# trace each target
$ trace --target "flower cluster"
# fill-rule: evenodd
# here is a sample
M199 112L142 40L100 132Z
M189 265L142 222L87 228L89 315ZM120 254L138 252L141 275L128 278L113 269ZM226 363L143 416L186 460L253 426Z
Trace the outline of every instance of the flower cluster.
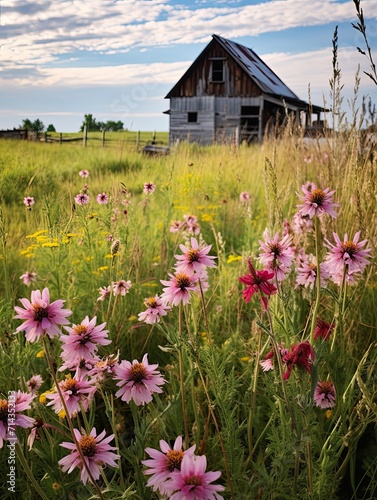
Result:
M197 456L194 454L195 450L195 445L186 450L182 450L182 437L178 436L175 441L172 449L165 440L160 440L160 450L149 448L144 449L151 458L141 461L147 468L144 472L145 475L149 475L147 486L152 487L154 491L158 491L163 495L174 500L184 499L193 500L197 499L204 500L221 500L223 497L216 492L225 490L222 485L215 484L211 484L220 477L221 472L206 472L207 462L205 455Z

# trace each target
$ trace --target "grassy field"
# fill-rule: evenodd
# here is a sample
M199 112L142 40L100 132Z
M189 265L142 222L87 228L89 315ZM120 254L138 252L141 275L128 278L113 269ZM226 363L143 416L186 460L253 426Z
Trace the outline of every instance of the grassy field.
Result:
M363 147L360 131L352 129L320 145L303 143L301 136L288 131L278 139L250 147L225 145L205 147L183 143L172 148L168 157L146 157L136 150L136 134L125 133L108 134L105 147L101 147L101 137L90 137L86 149L81 143L52 144L0 141L0 393L1 483L2 498L14 498L14 492L26 499L152 498L184 498L184 487L207 490L196 498L257 499L369 499L377 497L376 376L377 280L374 256L377 244L376 157ZM149 324L138 316L161 294L176 273L177 255L196 256L196 241L217 264L194 274L186 268L187 303L165 296L166 315ZM104 339L92 348L87 364L102 367L101 376L68 366L66 360L75 361L73 351L64 355L67 338L89 330L86 321L94 319L108 331L109 344ZM30 333L17 315L29 300L33 320L43 322L48 307L34 291L48 288L51 302L62 300L72 314L58 325L59 335L51 334L44 323L41 334ZM354 274L347 259L338 281L331 270L325 287L320 285L317 262L326 262L336 233L351 256L370 248ZM336 218L327 213L301 218L301 231L294 222L306 182L314 183L321 195L331 189ZM129 402L119 395L121 379L142 386L148 367L143 355L163 379L143 405L134 394ZM160 439L172 448L178 436L182 436L184 456L177 441L174 454L163 446L166 482L156 480L155 490L147 484L151 448L160 450ZM97 449L89 435L93 428L110 436L117 467L101 458L88 471L82 460L92 463ZM278 232L278 244L269 247L292 256L281 278L276 279L280 263L278 256L269 267L261 257L261 245ZM13 448L8 429L12 428L12 396L19 390L22 394L17 411L31 421L16 420L18 442ZM312 264L313 283L297 284L297 275L306 255ZM249 262L258 270L270 269L271 297L260 285ZM76 447L77 462L68 473L63 460L74 449L59 445L69 442ZM255 285L255 295L246 303L243 293L248 285L238 279L248 274ZM314 336L319 317L328 324L328 338ZM328 405L317 403L318 382L327 387ZM38 374L44 379L34 395L27 381ZM75 397L80 401L71 413L61 400ZM205 476L200 457L206 456L207 471L221 471L221 475ZM137 366L127 380L124 367L134 360ZM156 134L158 144L167 144L167 134ZM108 203L98 203L97 194L107 195ZM124 295L115 287L124 279ZM72 431L83 429L84 441ZM33 197L34 204L25 206L26 197ZM76 392L80 384L88 384L81 394ZM275 369L264 371L271 360ZM145 182L156 186L146 192ZM76 388L65 396L67 386ZM188 449L195 445L194 459ZM151 133L141 136L147 142Z

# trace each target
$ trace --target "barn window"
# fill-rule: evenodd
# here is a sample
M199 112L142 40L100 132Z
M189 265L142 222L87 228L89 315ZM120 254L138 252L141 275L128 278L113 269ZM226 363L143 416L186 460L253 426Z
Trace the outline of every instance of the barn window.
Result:
M188 112L188 122L191 123L197 123L198 119L198 113L196 112Z
M223 60L219 60L216 59L212 60L212 82L220 82L224 81L223 66Z

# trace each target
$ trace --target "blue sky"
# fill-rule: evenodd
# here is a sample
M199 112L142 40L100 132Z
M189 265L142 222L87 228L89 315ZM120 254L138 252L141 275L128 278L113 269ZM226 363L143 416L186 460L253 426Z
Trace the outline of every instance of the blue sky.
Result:
M302 100L308 100L308 85L312 103L319 105L330 102L329 81L332 75L332 40L334 29L338 26L339 62L342 73L344 111L348 108L347 101L352 98L356 72L359 64L361 68L360 95L368 95L377 106L377 87L361 72L370 70L367 59L357 52L356 46L364 47L363 40L350 24L357 21L353 1L342 0L69 0L0 0L0 89L0 129L18 127L24 118L41 119L47 127L51 122L58 131L79 131L85 113L92 113L97 120L122 120L127 128L133 130L168 130L168 117L162 113L169 108L169 102L164 97L209 42L214 33L252 48ZM367 25L370 45L377 61L377 17L376 0L361 0Z

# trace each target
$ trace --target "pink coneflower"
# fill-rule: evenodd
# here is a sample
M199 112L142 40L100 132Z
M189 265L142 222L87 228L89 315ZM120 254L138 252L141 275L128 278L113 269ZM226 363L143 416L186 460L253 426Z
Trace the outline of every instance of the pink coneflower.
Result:
M88 178L89 176L89 171L85 169L81 170L79 173L80 177L84 178Z
M144 183L143 190L144 193L147 194L152 194L155 190L156 187L154 183L152 182L148 182L150 183Z
M331 381L318 381L314 391L314 401L316 406L323 409L331 408L335 406L336 392L334 385Z
M96 390L96 387L90 382L84 379L68 378L58 383L70 417L74 416L83 409L86 412ZM51 399L47 406L52 406L56 413L65 416L65 410L58 391L52 393L46 393L46 398Z
M323 338L325 342L326 341L328 340L331 333L335 326L334 323L328 323L320 318L321 317L317 317L316 323L316 327L314 331L314 340L318 340L316 339Z
M36 281L37 279L37 275L35 272L31 272L27 271L19 278L23 280L23 282L26 286L30 286L31 283Z
M100 295L97 301L103 301L109 296L110 296L112 290L110 286L106 286L108 287L100 287L98 291L99 291Z
M82 206L88 204L90 200L89 195L85 193L80 193L75 196L75 200L77 204Z
M177 271L187 272L185 271L195 272L193 271L199 272L206 267L216 267L216 265L213 261L216 257L207 255L211 249L213 245L203 246L201 249L197 241L194 237L191 237L191 247L187 247L181 243L179 246L184 255L174 255L178 262L176 266Z
M73 313L68 309L63 309L64 300L56 300L50 304L50 297L48 288L44 288L42 292L35 290L31 292L31 302L25 298L19 299L25 309L15 306L15 310L18 314L14 317L25 321L16 330L16 332L25 331L27 340L33 342L47 333L51 338L55 336L59 336L61 332L57 325L65 325L70 322L65 318Z
M165 485L166 481L170 478L173 471L176 470L180 470L182 461L184 456L195 453L196 444L184 452L182 449L182 436L177 436L172 449L165 440L160 440L159 442L161 451L151 448L146 448L145 451L152 459L143 460L141 463L149 468L144 471L144 475L151 475L147 483L147 487L152 487L154 492L158 490L164 496L167 492Z
M255 293L260 293L263 308L267 311L267 299L264 295L270 296L271 295L276 294L277 290L276 286L270 280L274 278L274 272L267 270L261 270L259 271L255 270L250 258L247 259L248 267L250 272L243 276L238 278L240 282L241 282L247 285L247 287L242 293L244 299L247 304Z
M184 224L180 221L176 220L174 221L172 221L170 225L169 230L171 233L175 233L179 232L182 228L182 224Z
M40 388L43 382L43 379L41 375L34 375L26 382L26 386L28 391L29 392L33 395L37 395L36 394Z
M291 224L292 231L296 234L300 234L308 232L312 230L313 228L313 220L308 216L310 215L304 215L300 212L298 212L294 214L292 219Z
M89 357L95 354L98 349L97 345L105 346L112 342L108 338L108 330L104 330L106 322L96 326L97 319L95 315L90 321L87 315L81 323L72 327L64 327L69 334L70 335L61 335L60 339L63 344L62 360L66 360L77 356L85 358Z
M96 364L101 359L97 356L86 357L74 356L73 358L69 358L65 359L64 363L60 366L59 371L66 371L64 370L74 371L74 378L80 380L90 375L91 369L92 371Z
M114 378L115 374L115 369L119 363L119 352L116 354L111 354L104 358L98 360L95 365L88 374L88 376L92 377L94 381L97 386L103 383L106 379L110 379Z
M161 295L161 299L166 303L170 303L174 306L177 306L181 300L183 304L189 303L191 292L199 292L198 280L200 277L198 273L187 273L178 271L173 274L175 275L169 274L172 279L168 281L164 280L160 280L165 287Z
M187 225L186 229L187 233L191 234L196 235L200 234L201 228L199 224L197 223L193 224Z
M101 469L106 465L113 467L119 467L115 461L121 457L113 451L118 449L109 444L114 438L113 434L107 437L104 430L97 437L97 432L94 426L89 435L82 429L81 433L76 429L74 429L75 437L83 455L87 468L84 465L76 444L77 443L63 442L59 445L65 448L71 450L70 454L61 459L58 463L62 467L62 471L70 473L77 466L81 472L81 480L84 485L90 478L87 469L88 468L94 480L99 480Z
M170 306L166 305L158 295L156 295L153 297L145 298L144 303L147 308L146 310L138 314L138 319L148 324L152 324L160 322L162 316L167 316L167 311L171 310Z
M132 398L137 406L143 405L152 401L152 393L162 393L161 385L165 384L165 380L157 369L158 364L149 365L148 360L148 354L145 354L140 364L137 360L133 360L132 364L128 361L124 360L118 365L114 369L116 375L115 379L121 381L116 384L120 389L116 392L115 396L120 397L122 401L129 403Z
M325 259L326 264L328 271L332 274L341 274L345 271L351 274L364 272L365 267L371 262L368 260L370 257L371 249L361 249L367 244L367 239L359 242L360 234L360 230L354 236L353 240L349 240L346 233L342 242L337 234L333 233L335 241L335 245L326 240L327 245L330 249L330 250Z
M15 429L18 426L24 428L28 428L33 426L35 421L33 418L20 414L23 411L30 409L31 403L35 396L32 394L26 393L19 390L13 393L6 399L0 399L0 448L4 446L4 441L8 440L14 444L17 440ZM9 421L11 417L13 421Z
M101 193L97 195L96 199L99 204L107 204L109 201L109 196L105 193Z
M316 282L317 276L317 268L316 259L313 255L309 255L306 261L303 261L297 269L296 283L312 290ZM326 281L329 277L329 273L324 263L320 263L320 284L322 288L326 288Z
M221 476L221 471L211 472L206 472L207 462L205 455L197 456L190 454L183 457L180 470L173 471L170 480L166 482L166 488L172 492L170 499L173 500L223 500L223 497L216 492L224 491L224 486L220 485L210 484Z
M274 271L276 279L280 281L284 279L290 268L294 259L294 249L292 245L292 236L286 235L279 241L279 233L276 233L272 239L267 231L265 238L266 242L259 241L261 253L259 255L259 259L266 269Z
M128 292L132 286L132 285L131 281L119 280L118 282L114 282L112 283L112 287L113 295L115 296L120 295L125 296Z
M240 201L244 204L248 204L249 203L251 198L249 193L246 191L243 192L242 191L239 197Z
M31 208L35 203L34 197L28 196L26 197L24 197L23 202L29 211Z
M287 365L287 369L283 376L283 379L286 380L290 377L294 365L300 366L304 368L310 374L313 361L315 358L315 352L313 348L308 341L305 341L291 347L291 348L283 358L284 363Z
M328 187L324 190L317 188L315 184L311 183L308 183L302 186L302 190L305 196L298 196L303 200L303 204L297 206L299 212L303 216L307 215L312 219L314 215L320 216L326 213L332 217L336 219L337 215L334 208L340 205L334 203L332 197L335 191L330 191Z

